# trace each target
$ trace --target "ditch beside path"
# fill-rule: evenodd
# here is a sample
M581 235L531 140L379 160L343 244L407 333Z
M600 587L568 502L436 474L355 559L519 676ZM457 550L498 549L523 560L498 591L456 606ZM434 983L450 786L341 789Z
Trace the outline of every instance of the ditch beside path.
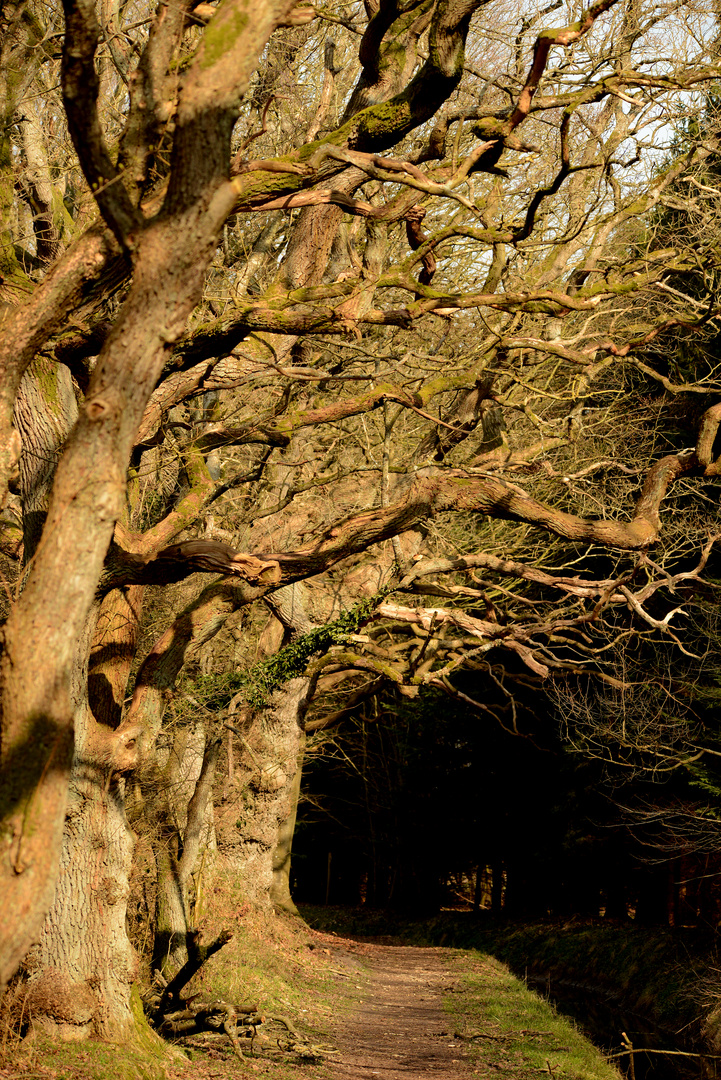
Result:
M350 968L362 966L369 974L367 997L349 1016L344 1016L334 1034L333 1041L338 1053L327 1059L327 1067L333 1080L440 1080L467 1080L481 1074L465 1060L465 1048L454 1035L453 1022L443 1008L443 996L456 988L456 980L444 959L449 954L447 949L346 941L335 954L334 963Z

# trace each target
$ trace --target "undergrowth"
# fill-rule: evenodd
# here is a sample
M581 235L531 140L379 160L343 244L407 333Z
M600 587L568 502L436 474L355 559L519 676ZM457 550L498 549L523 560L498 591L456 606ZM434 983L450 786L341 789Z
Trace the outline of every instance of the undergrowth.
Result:
M330 965L330 953L321 946L301 919L283 912L261 911L247 905L232 873L224 872L216 877L211 917L204 928L204 934L210 941L221 929L230 928L235 934L233 941L218 953L206 968L202 968L187 989L192 993L201 992L204 998L219 998L229 1001L256 1001L261 1013L285 1014L300 1031L320 1038L329 1032L331 1019L355 1000L354 987L339 983Z

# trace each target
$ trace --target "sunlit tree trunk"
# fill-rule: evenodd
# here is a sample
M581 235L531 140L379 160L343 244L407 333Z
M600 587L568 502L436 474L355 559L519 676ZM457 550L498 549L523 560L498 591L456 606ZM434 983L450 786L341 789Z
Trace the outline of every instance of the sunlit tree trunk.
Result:
M166 760L146 776L146 821L150 828L157 872L157 893L153 966L167 976L175 974L187 961L189 938L196 931L198 900L207 880L211 879L216 848L213 818L212 790L220 743L220 739L206 735L206 726L202 718L176 727L173 743L160 757Z
M297 915L297 910L291 894L290 881L292 847L296 824L298 805L301 789L303 761L305 750L305 734L301 731L299 735L299 742L295 770L287 795L289 806L289 814L279 823L278 836L272 859L272 880L270 894L271 901L277 907Z
M94 1034L114 1039L134 1023L131 1008L131 988L137 974L136 958L127 936L126 913L133 840L124 812L124 779L78 757L71 779L60 869L53 905L43 928L40 943L31 956L30 1012L35 1022L57 1031L61 1037L75 1039Z
M238 755L245 773L245 789L243 795L243 812L227 822L219 842L222 862L237 875L243 898L261 907L268 908L272 901L293 911L288 889L290 854L300 780L300 762L304 738L302 720L308 686L307 678L294 678L274 694L238 747Z

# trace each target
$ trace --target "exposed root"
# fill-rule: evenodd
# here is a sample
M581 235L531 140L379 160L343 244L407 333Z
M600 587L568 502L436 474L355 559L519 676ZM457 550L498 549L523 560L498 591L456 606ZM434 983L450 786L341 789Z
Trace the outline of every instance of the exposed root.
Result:
M261 1013L257 1002L234 1003L221 1000L202 1001L197 997L180 998L181 991L208 958L231 938L226 932L210 945L202 948L198 941L187 964L168 982L157 972L155 991L146 998L146 1006L157 1029L163 1037L197 1049L216 1049L219 1043L229 1042L235 1055L241 1060L245 1060L244 1048L253 1056L259 1052L265 1055L291 1054L304 1061L317 1061L337 1051L325 1046L312 1044L300 1034L292 1023L284 1016L266 1016ZM282 1031L272 1032L273 1026L282 1027ZM261 1024L265 1030L259 1032Z

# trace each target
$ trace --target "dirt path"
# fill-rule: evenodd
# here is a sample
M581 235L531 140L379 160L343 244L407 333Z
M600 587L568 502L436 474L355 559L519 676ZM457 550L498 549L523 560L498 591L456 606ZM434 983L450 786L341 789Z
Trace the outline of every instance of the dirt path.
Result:
M351 970L361 965L372 974L366 1000L348 1017L344 1017L333 1039L340 1053L327 1060L332 1080L363 1080L377 1077L381 1080L439 1080L467 1080L477 1074L464 1060L464 1048L453 1037L452 1022L442 1009L442 992L453 987L454 979L443 960L444 949L347 942L335 954L335 961Z

